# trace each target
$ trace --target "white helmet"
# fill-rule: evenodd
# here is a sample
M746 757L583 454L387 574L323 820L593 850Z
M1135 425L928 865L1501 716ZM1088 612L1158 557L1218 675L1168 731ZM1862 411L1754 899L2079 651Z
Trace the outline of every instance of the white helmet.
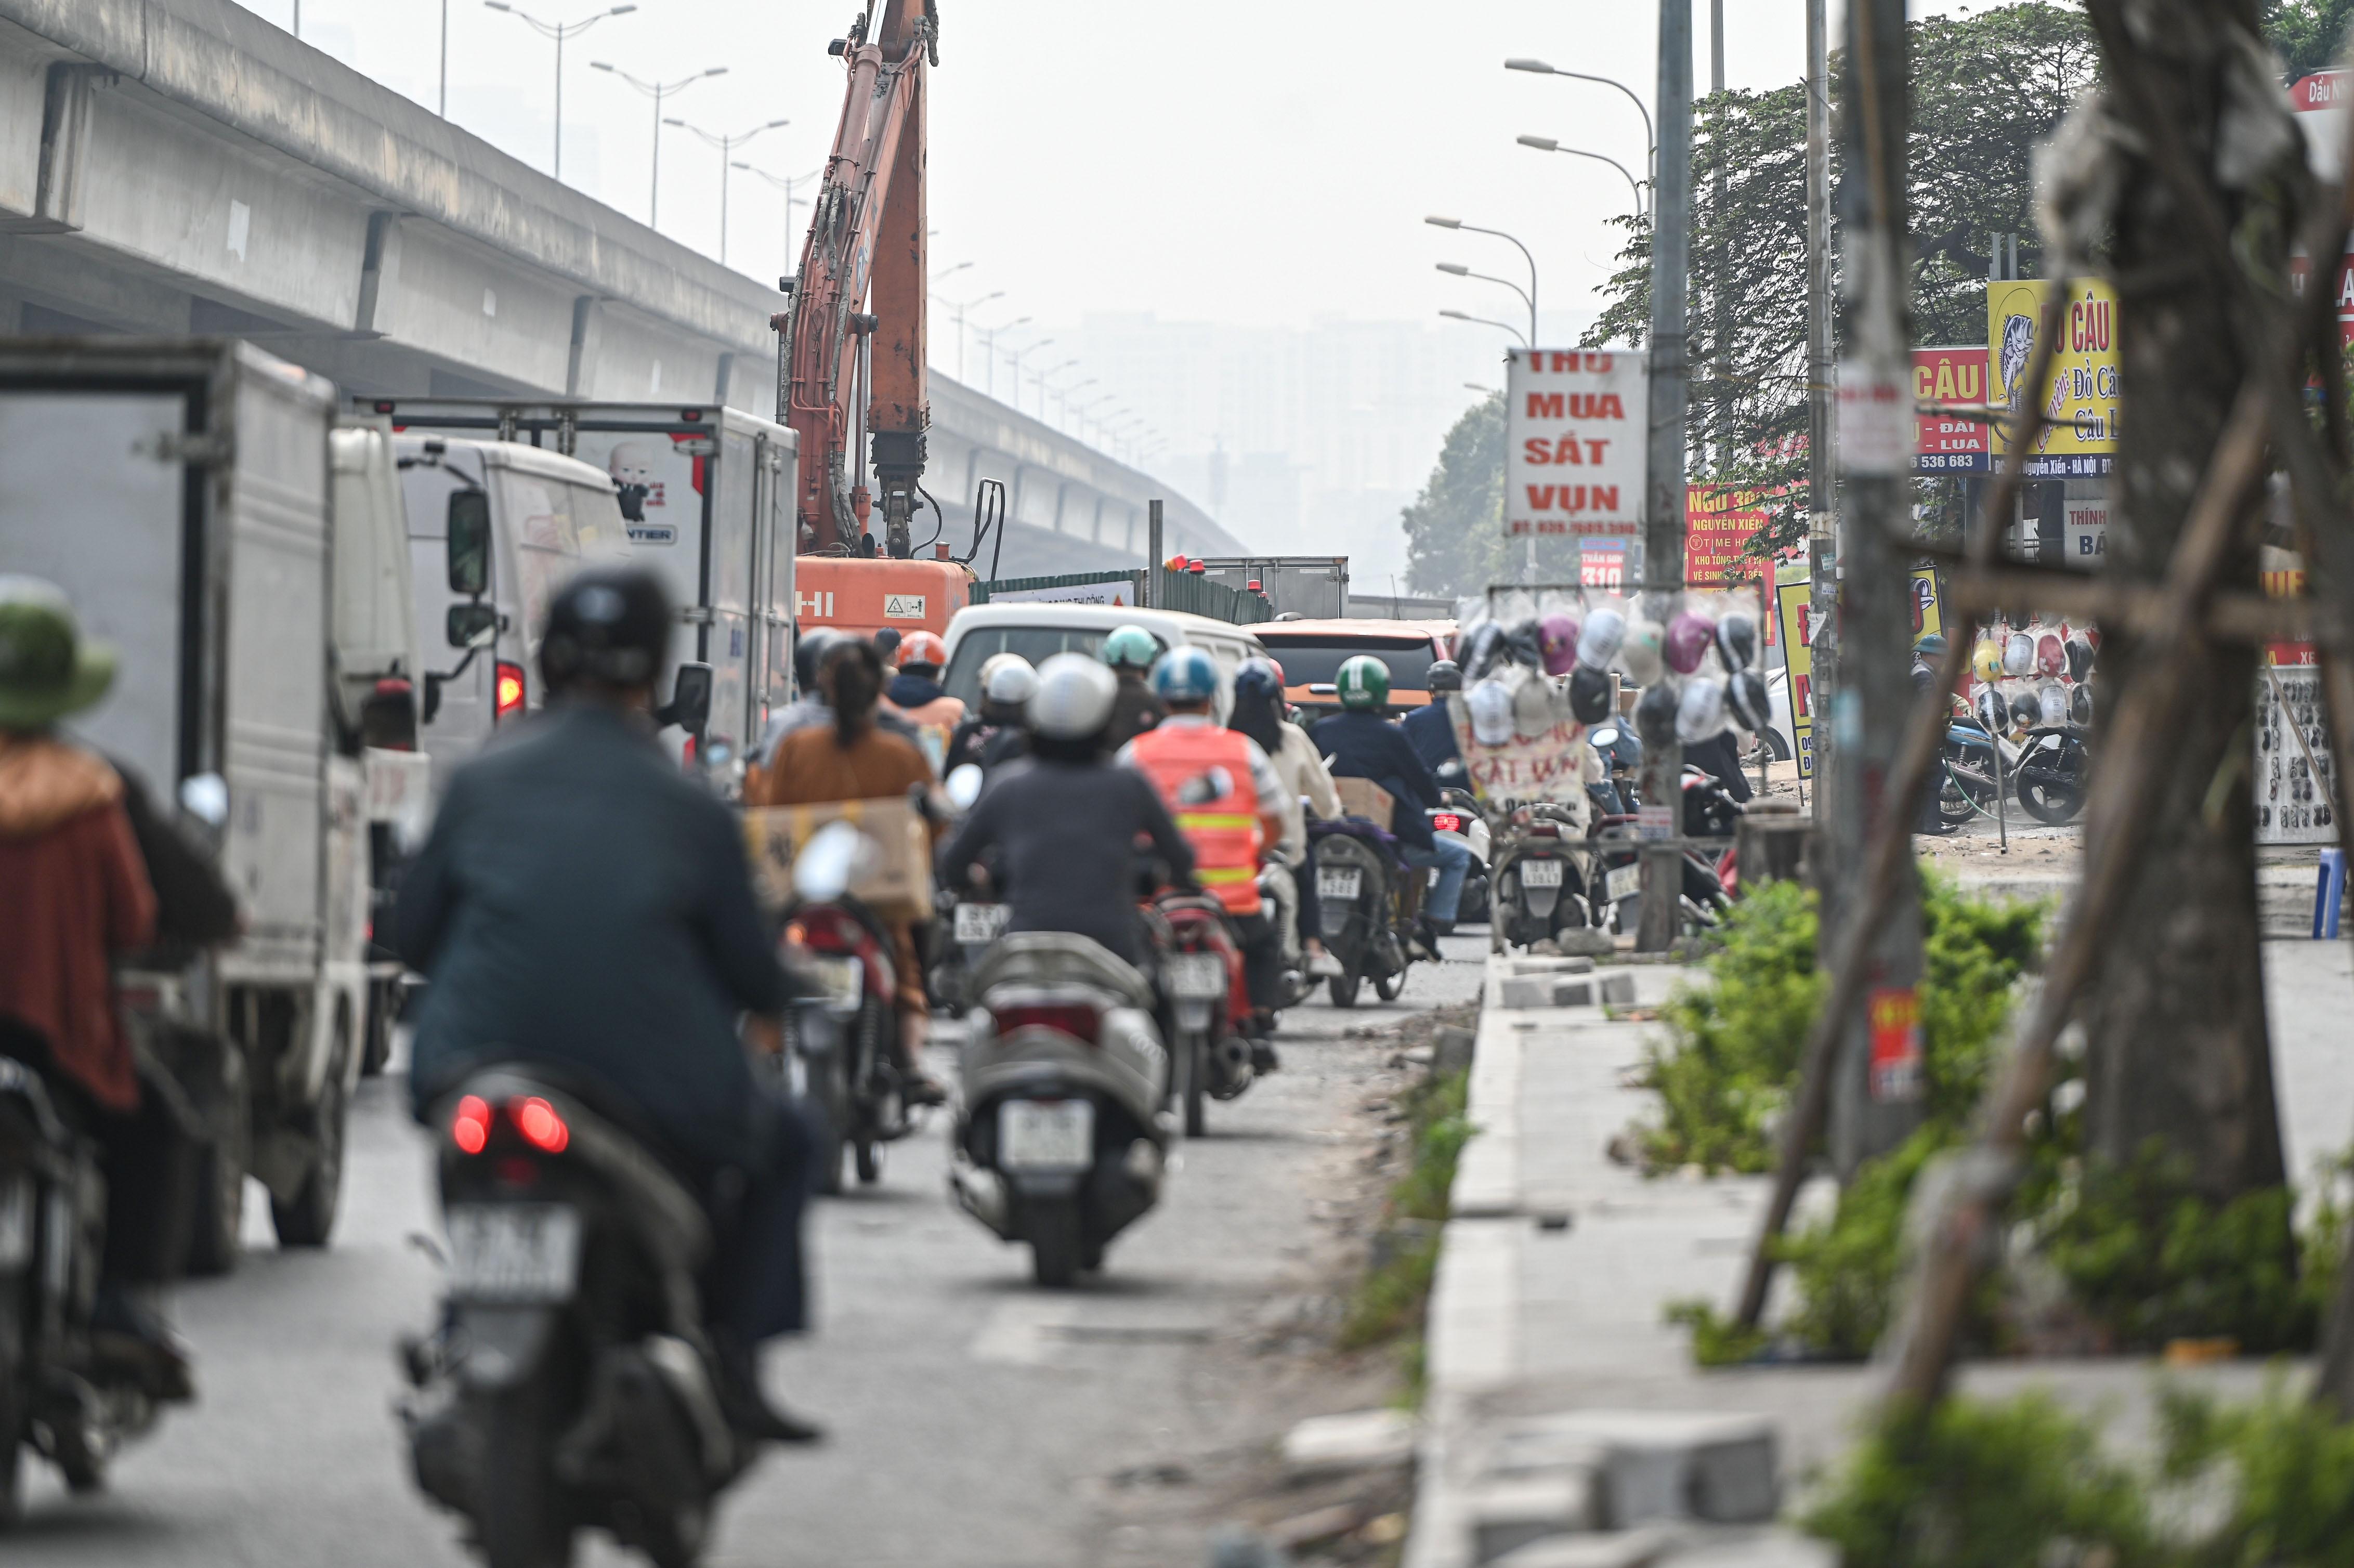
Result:
M1030 705L1033 726L1043 738L1080 741L1101 732L1110 719L1118 690L1118 678L1107 665L1085 654L1066 652L1048 658L1036 671L1036 687Z
M1039 679L1036 670L1025 658L1009 652L991 656L981 671L981 691L983 703L1007 708L1021 708L1032 701L1038 690Z

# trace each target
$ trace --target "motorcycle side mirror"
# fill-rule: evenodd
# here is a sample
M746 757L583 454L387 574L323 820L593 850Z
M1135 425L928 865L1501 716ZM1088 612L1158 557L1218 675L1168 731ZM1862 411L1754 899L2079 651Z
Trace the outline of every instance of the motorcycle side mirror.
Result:
M966 763L951 770L944 783L944 789L949 800L960 810L970 810L981 793L984 779L981 768L977 764Z
M863 832L846 821L836 821L816 831L796 857L792 866L794 894L801 900L822 903L839 900L875 858L873 847Z
M177 794L182 808L191 817L215 831L223 827L228 818L229 796L226 780L217 773L209 772L192 776L183 780Z
M665 726L674 725L693 735L700 735L707 726L712 704L714 682L713 667L706 662L682 662L675 674L672 701L654 715L659 724Z

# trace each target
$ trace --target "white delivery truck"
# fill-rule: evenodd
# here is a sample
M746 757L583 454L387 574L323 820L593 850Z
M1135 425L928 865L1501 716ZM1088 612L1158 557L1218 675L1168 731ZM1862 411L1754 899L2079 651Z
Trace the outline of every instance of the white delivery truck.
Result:
M123 986L135 1031L177 1070L181 1115L201 1137L206 1168L190 1266L216 1273L234 1264L246 1174L265 1184L281 1244L324 1245L339 1206L348 1096L360 1070L366 1005L363 948L369 909L361 707L410 658L401 574L389 559L406 547L383 502L334 525L336 399L328 383L239 342L122 339L0 340L0 570L50 579L70 595L86 631L120 650L121 669L109 697L68 727L142 780L164 811L179 800L244 909L243 936L215 952L150 957Z
M713 666L713 703L700 758L722 779L733 773L773 708L790 701L795 553L795 436L790 429L723 405L633 404L477 399L363 397L354 407L391 422L405 444L428 434L456 441L523 443L553 460L588 465L614 497L633 563L660 572L682 612L671 652L673 663L705 662ZM412 482L412 517L419 497Z

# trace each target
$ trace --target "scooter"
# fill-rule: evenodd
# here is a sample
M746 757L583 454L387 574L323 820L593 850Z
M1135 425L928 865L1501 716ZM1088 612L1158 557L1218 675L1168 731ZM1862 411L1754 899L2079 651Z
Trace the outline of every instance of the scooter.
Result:
M681 1179L623 1126L627 1107L594 1107L579 1090L531 1065L504 1065L474 1073L434 1115L448 1272L439 1328L401 1346L412 1393L400 1406L417 1481L429 1497L468 1520L473 1543L490 1568L538 1568L570 1562L577 1531L601 1527L663 1568L687 1568L705 1545L716 1497L748 1467L755 1449L728 1422L718 1394L722 1370L704 1327L700 1284L714 1242L703 1208Z
M1195 1139L1205 1133L1206 1099L1232 1100L1254 1082L1252 1050L1240 1027L1250 1012L1241 954L1225 920L1223 906L1214 897L1171 889L1159 892L1152 903L1150 921L1166 1007L1172 1101L1182 1106L1185 1136Z
M1491 918L1493 832L1477 798L1464 789L1441 786L1441 807L1426 809L1426 816L1435 838L1445 837L1462 842L1472 853L1458 903L1458 924L1476 924Z
M1592 851L1595 923L1625 936L1639 928L1642 890L1639 820L1632 814L1597 815L1587 829ZM1690 933L1719 925L1738 884L1736 852L1729 844L1720 851L1688 844L1681 852L1682 870L1679 898L1681 928ZM1744 808L1714 777L1696 767L1686 766L1680 780L1686 805L1683 820L1691 837L1730 837Z
M1389 835L1358 820L1310 823L1310 832L1316 847L1318 898L1326 947L1343 969L1326 982L1332 1005L1342 1008L1354 1006L1363 982L1370 978L1381 1001L1393 1001L1401 993L1410 955L1399 925L1400 895L1414 874L1395 854Z
M1163 1113L1171 1079L1170 1056L1152 1021L1152 989L1140 971L1086 938L1062 933L1016 933L995 943L973 974L976 1006L968 1018L963 1065L964 1106L953 1130L949 1182L959 1204L1002 1240L1029 1245L1036 1284L1067 1288L1080 1272L1100 1268L1108 1243L1159 1201L1175 1118Z
M1592 923L1585 877L1579 863L1584 852L1585 821L1572 806L1551 800L1506 804L1499 813L1501 831L1494 874L1495 900L1490 923L1491 951L1501 953L1508 945L1526 947Z

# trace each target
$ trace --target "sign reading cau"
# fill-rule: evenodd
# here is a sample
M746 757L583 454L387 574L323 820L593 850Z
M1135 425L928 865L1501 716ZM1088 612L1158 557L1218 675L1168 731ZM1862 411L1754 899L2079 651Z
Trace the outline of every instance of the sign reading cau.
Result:
M1513 349L1508 357L1505 527L1509 536L1580 538L1631 535L1640 532L1644 502L1647 418L1647 366L1640 352Z

